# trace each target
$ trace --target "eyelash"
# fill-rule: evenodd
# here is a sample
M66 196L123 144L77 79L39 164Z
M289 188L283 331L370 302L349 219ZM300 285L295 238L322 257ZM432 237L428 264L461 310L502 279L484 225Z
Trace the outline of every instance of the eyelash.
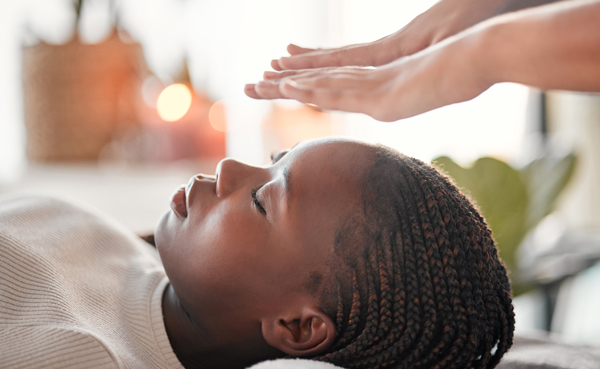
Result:
M267 214L266 211L260 202L257 197L257 192L259 188L255 188L251 190L251 195L254 205L258 208L261 213L265 215Z

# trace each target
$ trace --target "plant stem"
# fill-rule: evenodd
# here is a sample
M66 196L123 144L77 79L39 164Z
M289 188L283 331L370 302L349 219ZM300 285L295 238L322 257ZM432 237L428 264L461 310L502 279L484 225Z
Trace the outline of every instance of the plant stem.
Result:
M76 15L75 28L75 33L77 34L79 27L81 16L82 8L83 4L83 0L75 0L74 3Z

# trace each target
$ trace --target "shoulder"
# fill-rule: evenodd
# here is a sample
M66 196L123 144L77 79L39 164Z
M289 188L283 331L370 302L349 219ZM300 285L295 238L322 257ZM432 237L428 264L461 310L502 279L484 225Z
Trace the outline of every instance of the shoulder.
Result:
M66 327L9 325L1 328L3 333L0 342L3 353L0 359L0 366L4 367L77 368L118 368L122 367L117 357L104 341L91 333Z
M64 198L35 195L21 196L0 197L0 231L9 231L13 229L37 231L62 231L86 228L92 230L105 229L115 229L119 231L124 231L123 226L107 215L85 204L72 200Z
M68 200L55 197L36 195L21 195L17 196L8 196L0 197L0 219L4 218L27 217L31 218L31 220L35 219L37 215L55 216L62 213L79 213L88 211L83 206Z
M55 246L59 246L67 254L73 251L81 251L85 248L91 250L99 247L105 250L111 248L115 250L136 252L143 248L140 244L145 244L135 234L109 216L83 204L60 198L41 196L14 196L8 198L0 199L0 245L3 241L13 244L27 245L27 247L43 251L47 251Z
M73 202L58 198L42 196L13 196L0 199L0 236L12 237L16 240L28 241L37 240L42 234L45 239L56 234L68 234L99 222L99 217L80 205Z

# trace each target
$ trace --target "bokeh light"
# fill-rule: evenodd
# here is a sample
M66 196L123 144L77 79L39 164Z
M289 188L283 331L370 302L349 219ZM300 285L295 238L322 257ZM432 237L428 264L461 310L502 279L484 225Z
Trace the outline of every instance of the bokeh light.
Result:
M216 101L211 107L209 111L209 121L212 127L216 130L220 132L227 132L227 126L226 109L225 105L223 101Z
M183 84L177 83L165 88L160 94L157 101L157 110L160 117L165 121L172 122L179 120L187 113L191 105L192 99L192 95L188 87Z

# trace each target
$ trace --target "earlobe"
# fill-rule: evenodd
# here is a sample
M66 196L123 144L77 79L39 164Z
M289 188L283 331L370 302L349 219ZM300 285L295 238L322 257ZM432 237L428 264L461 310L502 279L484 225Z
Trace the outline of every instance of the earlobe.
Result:
M335 325L331 318L320 309L316 307L304 307L300 312L263 320L261 328L264 339L268 344L289 355L303 357L316 355L326 351L331 345L335 339L336 330Z

